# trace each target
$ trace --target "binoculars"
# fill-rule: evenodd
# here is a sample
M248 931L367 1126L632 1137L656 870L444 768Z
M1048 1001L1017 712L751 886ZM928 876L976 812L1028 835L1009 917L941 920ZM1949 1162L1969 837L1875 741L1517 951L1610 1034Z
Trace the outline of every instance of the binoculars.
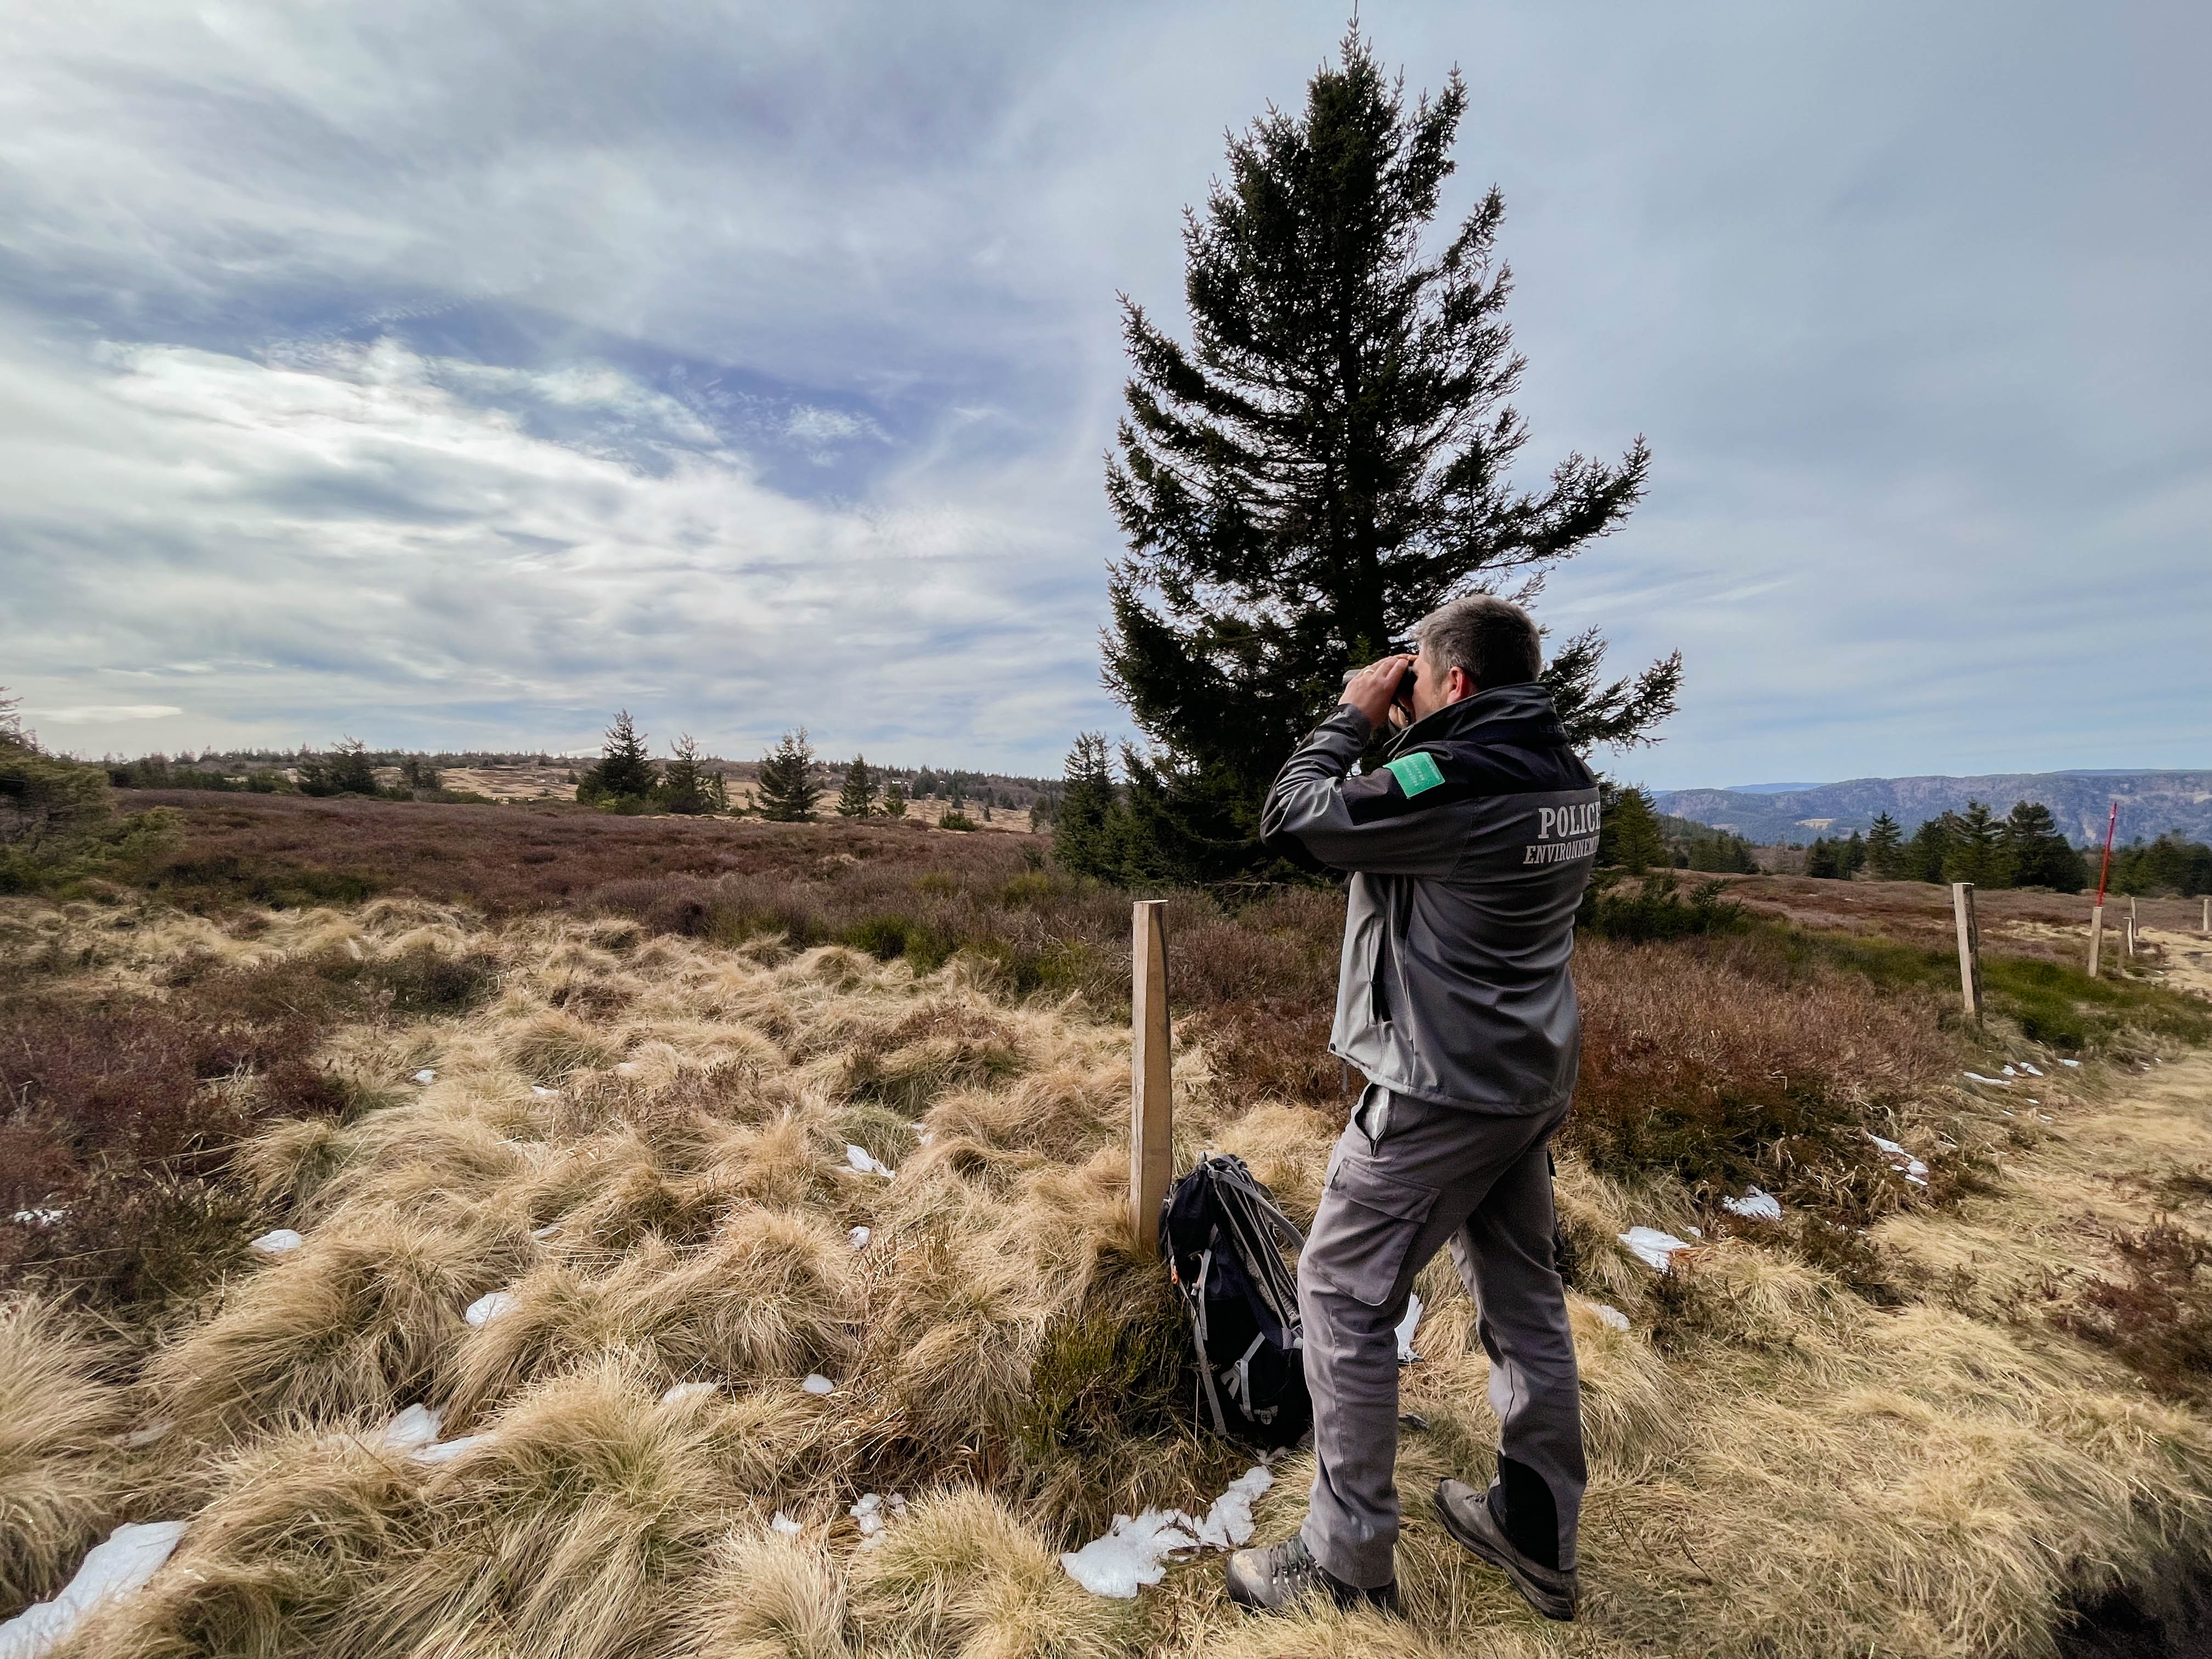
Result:
M1411 707L1416 672L1409 664L1401 674L1393 695L1393 701ZM1418 641L1411 640L1391 641L1381 654L1384 656L1418 655ZM1353 678L1364 670L1364 665L1344 671L1342 683L1347 685Z

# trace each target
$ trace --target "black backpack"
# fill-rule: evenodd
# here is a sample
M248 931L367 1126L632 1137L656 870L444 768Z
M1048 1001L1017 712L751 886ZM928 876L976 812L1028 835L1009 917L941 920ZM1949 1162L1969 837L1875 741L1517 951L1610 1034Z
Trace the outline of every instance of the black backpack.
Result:
M1296 1444L1310 1428L1312 1410L1304 1371L1302 1335L1294 1277L1281 1258L1278 1238L1302 1249L1301 1234L1238 1157L1215 1152L1176 1182L1163 1204L1159 1245L1192 1321L1201 1389L1217 1432L1269 1449Z

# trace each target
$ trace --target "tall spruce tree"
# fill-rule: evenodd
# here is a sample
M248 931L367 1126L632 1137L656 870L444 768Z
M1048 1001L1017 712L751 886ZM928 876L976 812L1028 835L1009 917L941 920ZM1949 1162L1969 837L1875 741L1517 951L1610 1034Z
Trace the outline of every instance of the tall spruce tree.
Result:
M1119 824L1121 811L1111 775L1106 738L1100 733L1080 733L1065 761L1063 792L1052 828L1054 856L1069 872L1115 882L1123 878Z
M1899 878L1903 870L1902 836L1900 828L1894 818L1885 811L1875 817L1866 841L1867 860L1871 872L1877 879L1892 880Z
M842 816L855 818L870 817L875 810L876 787L873 778L863 757L856 755L846 772L836 810Z
M1970 799L1966 813L1957 816L1952 830L1952 843L1942 866L1942 878L1948 882L1971 882L1982 888L1999 888L2012 885L2012 869L2002 823L1996 820L1987 805Z
M773 822L811 822L822 790L812 776L813 755L804 727L784 734L775 749L761 761L758 771L758 795L763 817Z
M613 725L605 732L602 757L584 771L577 786L577 799L590 804L649 799L659 781L644 738L626 709L618 712Z
M2057 830L2051 810L2041 804L2021 799L2014 805L2003 825L2003 842L2015 885L2047 887L2059 892L2078 892L2087 884L2088 874L2086 859Z
M1638 786L1620 786L1601 781L1600 833L1596 858L1601 865L1615 866L1638 876L1653 866L1669 866L1671 859L1656 808L1646 793Z
M1257 863L1256 817L1268 783L1285 754L1338 698L1343 669L1369 660L1442 602L1478 590L1533 594L1545 571L1620 524L1644 490L1649 457L1641 439L1615 464L1571 454L1532 492L1510 481L1528 431L1509 401L1523 372L1504 316L1511 276L1493 254L1504 204L1493 188L1431 259L1422 254L1468 96L1458 75L1410 109L1355 31L1310 82L1303 113L1272 111L1229 145L1229 175L1184 228L1191 344L1173 339L1124 296L1124 335L1133 371L1106 489L1131 550L1112 570L1105 677L1154 747L1131 758L1130 796L1152 789L1160 810L1131 818L1158 843L1143 856L1170 873L1214 878ZM1593 630L1564 644L1546 674L1577 744L1641 742L1674 705L1679 656L1608 686L1599 682L1603 642Z
M708 814L726 807L726 793L722 776L706 767L694 738L684 732L673 747L672 757L665 769L658 791L659 802L671 813L691 815Z
M908 799L905 787L900 781L895 778L885 787L879 810L882 815L888 818L899 819L906 817L908 810Z

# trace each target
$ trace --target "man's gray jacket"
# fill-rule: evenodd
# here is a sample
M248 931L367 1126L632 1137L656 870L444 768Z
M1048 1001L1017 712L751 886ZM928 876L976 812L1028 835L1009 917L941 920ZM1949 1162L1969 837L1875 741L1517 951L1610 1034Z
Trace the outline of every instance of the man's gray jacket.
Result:
M1331 1050L1386 1090L1436 1103L1498 1114L1533 1114L1562 1104L1573 1092L1579 1053L1580 1018L1569 967L1574 918L1595 859L1599 809L1594 775L1570 747L1545 686L1531 683L1486 690L1437 711L1401 732L1384 765L1358 776L1346 775L1376 732L1358 709L1341 705L1291 757L1276 778L1262 811L1262 836L1269 845L1352 873Z

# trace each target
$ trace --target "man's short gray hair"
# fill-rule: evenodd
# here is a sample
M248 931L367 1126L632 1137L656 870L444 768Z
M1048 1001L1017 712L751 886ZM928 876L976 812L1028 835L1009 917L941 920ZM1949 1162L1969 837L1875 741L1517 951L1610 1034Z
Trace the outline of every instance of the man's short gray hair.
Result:
M1540 637L1532 619L1521 607L1492 595L1477 594L1449 602L1420 621L1413 632L1422 655L1430 658L1440 672L1457 666L1481 690L1536 681L1541 667Z

